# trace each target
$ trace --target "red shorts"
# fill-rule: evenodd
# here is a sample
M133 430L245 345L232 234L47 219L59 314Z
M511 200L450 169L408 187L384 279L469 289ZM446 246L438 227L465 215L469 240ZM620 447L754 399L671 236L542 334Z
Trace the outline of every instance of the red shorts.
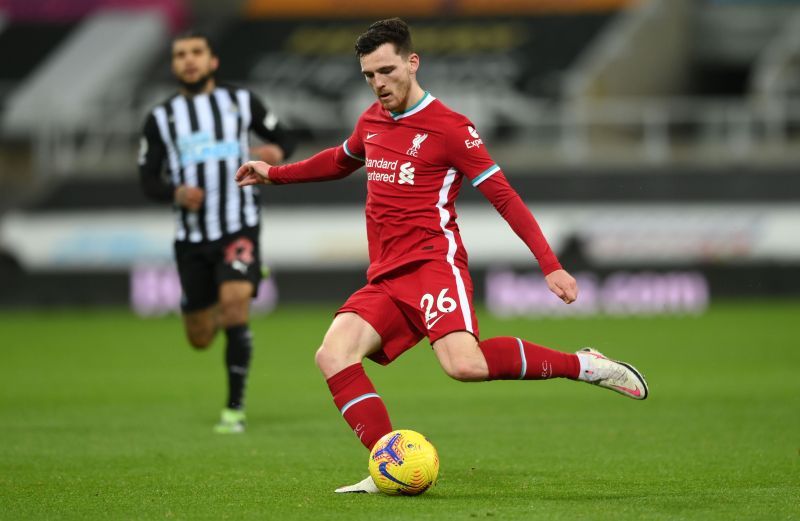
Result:
M472 302L473 284L466 268L459 268L443 260L416 263L403 268L376 282L368 284L353 294L336 313L354 312L373 326L382 339L381 350L369 356L375 362L386 365L417 344L426 335L431 344L451 332L466 331L478 338L478 325Z

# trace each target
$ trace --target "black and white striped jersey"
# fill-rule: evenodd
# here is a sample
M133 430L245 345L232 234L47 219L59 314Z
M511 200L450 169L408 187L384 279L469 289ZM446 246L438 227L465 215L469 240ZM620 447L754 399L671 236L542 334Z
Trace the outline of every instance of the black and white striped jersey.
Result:
M155 200L172 201L175 187L183 184L202 188L205 192L204 204L196 213L175 205L176 240L195 243L216 240L244 229L259 227L260 212L257 188L250 186L239 188L233 178L238 167L249 159L249 134L252 130L263 140L279 145L287 158L294 148L294 141L275 115L249 90L227 86L217 86L212 92L189 97L178 93L153 109L146 119L140 145L139 164L141 183L146 194Z

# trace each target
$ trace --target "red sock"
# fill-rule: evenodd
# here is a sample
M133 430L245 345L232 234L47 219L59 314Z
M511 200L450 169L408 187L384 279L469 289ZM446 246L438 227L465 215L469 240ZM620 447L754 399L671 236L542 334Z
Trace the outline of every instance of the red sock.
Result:
M334 402L346 421L362 442L370 451L379 438L392 431L391 422L386 408L381 398L377 395L373 386L360 363L356 363L342 370L326 381L334 398Z
M554 350L512 337L497 337L481 341L479 346L482 351L487 363L489 371L489 380L503 380L516 379L535 380L562 377L577 379L580 371L580 365L577 355Z

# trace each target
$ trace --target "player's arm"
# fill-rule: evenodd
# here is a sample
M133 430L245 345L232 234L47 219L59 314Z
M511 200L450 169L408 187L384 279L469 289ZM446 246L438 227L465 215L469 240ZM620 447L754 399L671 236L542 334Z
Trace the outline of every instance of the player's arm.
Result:
M550 247L535 218L514 189L509 184L499 167L494 167L498 170L476 186L508 223L512 229L526 244L538 261L550 290L566 303L571 303L577 299L577 285L575 280L560 264L556 256Z
M343 146L327 149L305 160L289 164L274 166L262 161L250 161L241 166L234 177L240 186L259 184L283 184L326 181L340 179L349 175L363 165L363 161L359 161L349 156L344 152Z
M166 157L166 148L159 133L157 124L154 115L150 114L146 121L141 139L138 161L139 165L140 183L145 194L151 199L162 202L172 202L193 211L199 210L204 198L204 191L199 188L185 185L175 186L165 174L164 164Z
M234 177L240 186L259 184L282 184L325 181L339 179L349 175L364 165L364 147L361 138L361 126L360 119L352 134L342 145L324 150L305 160L288 164L275 166L262 161L251 161L241 166Z
M252 147L250 152L258 160L271 164L278 164L289 158L296 147L296 139L293 133L281 123L275 113L269 110L252 92L250 98L252 120L251 129L266 143L261 145Z
M151 113L146 120L140 142L140 146L138 159L140 179L140 183L144 193L151 199L164 202L173 200L175 188L164 174L164 163L166 156L166 150L159 134L155 117Z
M467 176L475 187L486 197L535 256L544 275L549 289L566 303L572 303L577 297L577 286L573 277L562 268L557 258L550 247L535 218L516 192L510 185L498 166L493 162L477 132L468 120L457 120L445 138L447 155L450 163Z

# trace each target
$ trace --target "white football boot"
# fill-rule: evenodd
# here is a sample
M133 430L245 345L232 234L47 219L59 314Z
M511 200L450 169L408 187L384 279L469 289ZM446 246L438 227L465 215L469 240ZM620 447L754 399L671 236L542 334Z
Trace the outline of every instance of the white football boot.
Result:
M335 489L335 493L360 493L375 494L380 492L373 480L371 476L367 476L365 479L353 485L345 486Z
M579 379L588 383L612 390L633 399L640 400L646 399L649 393L647 384L642 374L630 364L610 359L595 349L586 347L576 352L581 362L581 372Z

